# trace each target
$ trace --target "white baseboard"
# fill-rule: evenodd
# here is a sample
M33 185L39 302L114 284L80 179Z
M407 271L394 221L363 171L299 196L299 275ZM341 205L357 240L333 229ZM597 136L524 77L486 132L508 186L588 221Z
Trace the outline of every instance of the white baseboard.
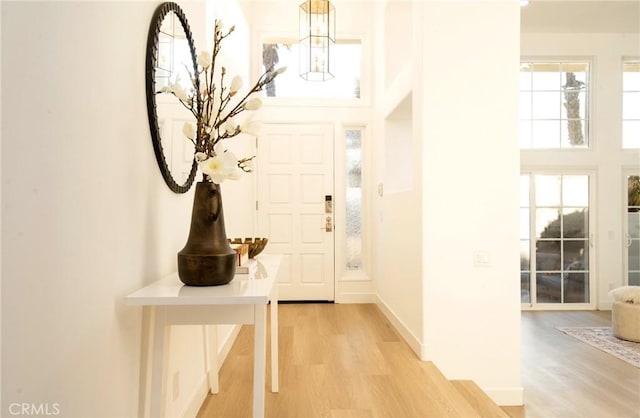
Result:
M205 375L197 386L187 405L186 409L181 416L187 418L196 418L197 414L204 402L209 392L207 376Z
M219 344L218 351L218 371L222 366L232 347L241 329L242 325L241 324L237 324L233 326L233 327L226 340Z
M508 388L481 388L497 405L502 406L522 406L524 403L524 391L522 387L515 387L511 388L507 387Z
M381 311L390 322L391 324L420 359L425 360L423 353L423 345L422 343L384 302L376 294L376 304Z
M367 303L377 303L377 295L373 293L365 293L345 292L340 294L336 296L336 303L354 304Z
M603 311L610 311L612 308L613 303L611 302L602 302L598 304L597 309Z

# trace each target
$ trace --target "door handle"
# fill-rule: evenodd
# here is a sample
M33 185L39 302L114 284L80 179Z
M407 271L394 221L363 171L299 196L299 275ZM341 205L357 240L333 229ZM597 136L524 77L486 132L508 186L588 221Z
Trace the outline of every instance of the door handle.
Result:
M331 216L327 216L325 219L325 224L319 229L323 229L326 232L332 232L333 230L333 224Z

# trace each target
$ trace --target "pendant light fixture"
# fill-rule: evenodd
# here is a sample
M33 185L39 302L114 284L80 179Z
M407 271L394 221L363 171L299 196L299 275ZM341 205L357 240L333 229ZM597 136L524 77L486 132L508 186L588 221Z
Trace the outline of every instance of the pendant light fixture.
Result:
M299 6L300 76L307 81L325 81L334 78L334 70L333 49L331 45L335 43L335 9L329 0L307 0Z

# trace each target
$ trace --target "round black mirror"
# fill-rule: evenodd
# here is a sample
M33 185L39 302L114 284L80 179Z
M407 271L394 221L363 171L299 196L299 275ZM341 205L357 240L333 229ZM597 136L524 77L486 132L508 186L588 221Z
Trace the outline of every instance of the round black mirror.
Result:
M183 11L176 3L166 2L159 5L153 15L148 34L146 57L146 92L148 117L155 156L164 180L173 192L184 193L189 190L196 176L197 166L194 156L194 145L182 135L182 128L185 122L195 123L195 118L173 94L160 94L161 89L175 83L181 84L186 92L194 88L190 76L196 73L197 66L195 46L188 22Z

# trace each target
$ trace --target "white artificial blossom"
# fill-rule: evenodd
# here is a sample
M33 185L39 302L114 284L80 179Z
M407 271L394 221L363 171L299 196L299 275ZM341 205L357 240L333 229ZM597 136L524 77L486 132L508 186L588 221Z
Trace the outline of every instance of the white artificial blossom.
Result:
M234 31L233 25L226 33L221 21L216 19L212 52L204 51L197 55L196 61L197 65L195 74L190 73L192 87L187 91L180 85L177 79L170 85L162 88L159 92L172 94L195 116L195 124L185 123L183 127L183 135L194 144L196 161L203 174L204 181L211 181L218 184L227 179L238 179L243 172L251 172L255 156L239 159L232 153L222 147L222 141L236 136L242 133L255 135L255 124L244 125L237 123L237 116L244 111L254 111L260 109L262 105L260 98L251 96L260 91L280 74L285 71L286 67L275 69L271 67L261 75L255 84L245 93L239 93L243 86L243 79L239 76L233 77L229 83L225 78L227 73L224 65L218 70L217 60L223 40Z

